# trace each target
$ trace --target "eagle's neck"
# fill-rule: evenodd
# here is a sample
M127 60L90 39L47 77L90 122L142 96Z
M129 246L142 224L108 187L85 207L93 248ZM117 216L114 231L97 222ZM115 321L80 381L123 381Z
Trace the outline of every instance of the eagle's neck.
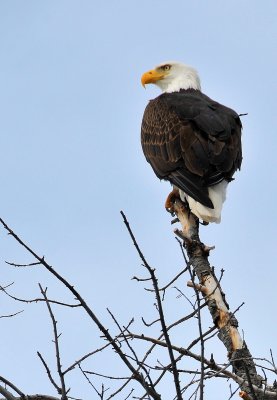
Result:
M185 72L184 73L173 76L166 77L165 79L160 80L160 81L156 83L159 85L163 92L167 93L178 92L182 89L186 89L184 90L190 89L201 90L201 86L199 77L196 71L192 68L187 68Z

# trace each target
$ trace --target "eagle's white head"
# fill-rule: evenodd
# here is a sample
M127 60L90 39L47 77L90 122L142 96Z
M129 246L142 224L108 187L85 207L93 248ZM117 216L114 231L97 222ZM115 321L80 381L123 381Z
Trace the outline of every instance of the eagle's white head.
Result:
M163 92L171 93L172 92L177 92L181 89L192 89L201 90L200 80L197 71L193 68L187 65L177 62L172 62L168 61L158 65L154 69L147 72L142 75L141 81L143 86L150 83L155 84L160 87Z

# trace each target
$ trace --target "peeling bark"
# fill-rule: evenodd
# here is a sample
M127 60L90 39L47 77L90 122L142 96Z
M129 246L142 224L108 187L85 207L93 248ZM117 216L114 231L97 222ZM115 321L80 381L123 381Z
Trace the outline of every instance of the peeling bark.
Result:
M175 233L183 239L183 244L188 255L189 261L199 281L198 285L188 281L188 286L193 286L200 291L207 301L209 310L214 323L219 330L218 336L224 345L227 351L228 357L233 368L233 372L239 377L244 380L240 384L241 391L239 396L246 400L264 400L273 398L277 399L277 392L272 388L267 387L263 392L262 378L257 372L253 359L244 340L242 339L238 330L238 322L234 315L229 311L229 306L226 300L220 284L214 273L209 263L208 258L211 247L207 247L200 241L199 234L199 221L187 208L185 204L178 198L174 198L172 202L170 212L175 214L180 222L182 227L182 231L176 229Z

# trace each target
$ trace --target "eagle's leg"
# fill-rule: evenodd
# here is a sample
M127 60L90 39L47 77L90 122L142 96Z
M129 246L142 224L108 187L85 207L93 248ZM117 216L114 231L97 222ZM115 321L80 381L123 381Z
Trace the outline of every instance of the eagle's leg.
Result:
M198 218L192 214L187 202L182 201L180 196L179 189L174 188L169 194L166 200L165 205L166 210L172 214L170 215L176 215L177 218L171 222L174 223L180 221L183 227L182 237L183 239L192 240L192 233L191 228L195 229L195 224ZM175 212L181 210L177 206L181 207L182 212ZM175 234L177 230L179 232L178 228L175 232Z
M173 215L175 214L174 207L174 205L177 200L181 202L185 208L189 219L191 212L188 202L187 203L186 199L182 200L180 194L180 192L178 188L174 187L174 188L169 194L166 199L165 203L165 207L167 211Z
M169 193L169 194L166 199L165 203L165 207L167 211L171 212L172 206L173 205L176 198L180 199L179 190L175 188Z
M193 214L189 208L187 203L183 202L179 196L178 200L176 197L171 209L177 217L180 222L182 226L182 231L175 229L176 236L182 237L186 241L190 242L199 240L198 235L198 229L199 219Z
M170 212L176 216L182 227L182 230L176 229L175 228L174 233L184 241L184 245L187 249L187 251L191 251L189 249L196 245L202 250L203 254L207 256L209 254L210 250L214 249L214 246L207 246L203 244L200 240L199 235L199 221L198 217L193 214L189 208L187 203L182 201L180 198L175 197L172 202Z
M188 203L185 198L185 202L181 199L179 190L176 188L174 188L169 194L166 199L165 204L165 206L166 210L172 214L174 214L173 205L176 199L180 200L186 207L188 214L188 218L190 215L191 211ZM201 222L199 219L199 223L204 226L209 225L209 222L203 221ZM195 217L198 219L196 216Z

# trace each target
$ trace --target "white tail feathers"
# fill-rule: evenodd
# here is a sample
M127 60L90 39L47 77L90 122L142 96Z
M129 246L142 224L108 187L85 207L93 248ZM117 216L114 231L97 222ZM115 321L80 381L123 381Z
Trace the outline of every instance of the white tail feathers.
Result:
M194 214L200 219L206 222L211 222L220 223L221 219L221 213L223 204L226 198L226 191L228 183L225 179L217 185L212 186L208 188L209 197L214 205L214 209L206 207L189 196L184 193L183 191L179 190L181 199L184 201L185 197L186 199L193 214Z

